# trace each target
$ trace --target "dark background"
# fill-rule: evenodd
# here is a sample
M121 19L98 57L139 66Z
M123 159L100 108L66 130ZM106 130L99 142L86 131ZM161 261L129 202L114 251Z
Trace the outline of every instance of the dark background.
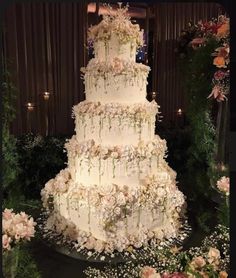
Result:
M44 135L46 134L46 114L49 118L49 124L48 131L49 135L71 135L74 131L74 125L71 115L73 105L84 99L84 87L80 75L80 67L87 65L89 52L86 46L86 32L89 25L96 24L102 17L98 15L104 10L102 3L98 4L100 10L96 9L96 3L88 3L84 1L74 2L32 2L10 4L4 13L2 24L2 39L3 43L2 54L4 64L9 69L14 83L18 90L16 107L17 111L16 119L12 125L13 134L20 135L30 131ZM130 16L137 21L144 30L148 48L143 48L143 53L139 53L136 61L146 63L152 68L148 79L149 83L147 88L148 100L152 91L158 92L156 99L161 108L163 119L162 125L174 124L177 120L176 111L180 108L185 111L185 103L181 83L181 78L177 66L177 59L175 51L178 37L189 21L197 22L199 19L208 20L224 12L224 8L216 3L154 3L130 2ZM27 122L27 110L25 105L29 101L36 105L34 111L29 113ZM46 91L51 93L49 100L46 104L41 94Z

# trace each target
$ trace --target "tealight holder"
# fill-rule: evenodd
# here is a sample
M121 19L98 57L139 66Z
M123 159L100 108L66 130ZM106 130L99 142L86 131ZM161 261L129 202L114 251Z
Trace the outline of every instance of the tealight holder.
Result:
M48 101L50 97L51 93L46 91L44 92L43 93L43 97L45 101Z
M157 92L151 92L152 101L153 100L155 100L157 95Z
M32 112L36 106L34 103L28 102L25 104L25 106L28 112Z

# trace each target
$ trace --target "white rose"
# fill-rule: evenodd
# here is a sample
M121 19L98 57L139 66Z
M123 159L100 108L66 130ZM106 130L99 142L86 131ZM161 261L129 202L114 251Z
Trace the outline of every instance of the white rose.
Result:
M166 195L166 191L162 188L160 186L157 190L157 193L158 197L164 197Z
M114 210L114 212L116 215L120 215L121 211L122 210L118 207L117 206Z
M202 268L206 263L205 259L201 256L197 256L199 257L195 257L192 261L191 264L193 267L194 268Z
M114 197L110 195L107 195L105 196L101 199L101 201L106 207L112 208L115 204L116 201Z
M89 237L84 246L86 248L90 250L90 249L94 249L96 241L94 237Z
M116 198L117 204L121 206L126 204L126 200L124 195L123 192L122 192L118 193L118 194Z
M111 153L111 157L115 159L117 159L119 156L118 152L114 151Z
M109 184L105 185L101 185L100 189L99 194L104 196L107 195L113 195L116 191L116 186L113 184Z
M220 257L220 251L218 249L210 247L212 248L209 249L208 256L208 261L209 263L213 263L213 262L218 260Z
M94 247L95 251L99 252L99 253L103 251L104 249L104 242L100 240L96 240Z

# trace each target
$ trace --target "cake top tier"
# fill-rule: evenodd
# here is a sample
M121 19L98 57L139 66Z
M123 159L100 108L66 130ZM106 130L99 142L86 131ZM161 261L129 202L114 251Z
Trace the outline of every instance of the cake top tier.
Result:
M134 43L135 48L139 47L143 45L143 30L140 30L139 24L133 24L131 21L129 16L127 12L128 10L128 5L122 8L120 2L117 10L113 10L111 6L107 5L106 4L108 13L109 14L103 15L103 20L97 25L90 27L88 31L88 40L92 41L95 43L101 41L108 42L111 38L113 33L117 36L121 44Z

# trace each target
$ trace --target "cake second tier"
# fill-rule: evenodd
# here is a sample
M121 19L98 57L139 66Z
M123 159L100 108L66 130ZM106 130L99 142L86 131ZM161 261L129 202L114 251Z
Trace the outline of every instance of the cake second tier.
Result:
M101 104L100 102L93 102L83 101L73 107L73 113L75 120L76 139L80 142L93 139L97 144L110 145L124 145L131 144L137 146L140 141L148 142L154 139L156 115L158 112L158 106L155 101L149 102L146 99L145 102L128 105L116 103Z
M95 58L89 61L87 67L80 69L84 74L84 82L85 86L86 100L91 101L99 101L102 103L108 103L112 102L132 104L138 102L142 102L146 100L146 92L147 78L150 68L147 66L140 63L136 63L131 61L127 61L119 58L115 58L111 60L107 61L102 61Z

